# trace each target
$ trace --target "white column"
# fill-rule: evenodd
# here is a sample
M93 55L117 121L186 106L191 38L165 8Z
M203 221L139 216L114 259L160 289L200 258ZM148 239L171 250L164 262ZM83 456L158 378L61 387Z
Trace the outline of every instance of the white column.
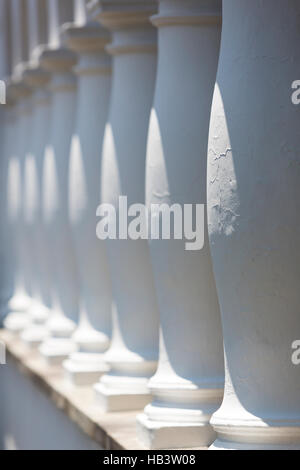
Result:
M5 319L4 324L6 328L14 332L21 332L30 322L30 309L32 305L32 267L30 263L31 259L30 242L25 224L24 203L24 166L26 154L30 145L30 136L32 113L31 90L24 84L12 85L14 99L16 100L16 114L15 139L14 151L10 156L8 164L8 173L7 184L9 221L14 253L14 292L12 297L9 302L9 313Z
M88 22L90 18L90 14L88 10L87 2L84 0L74 0L74 23L78 26L84 26Z
M10 4L11 18L11 29L12 51L12 73L15 78L21 78L23 72L28 60L29 55L28 32L28 25L27 21L28 15L27 4L27 0L11 0Z
M299 79L300 50L299 45L299 28L300 6L298 0L267 0L263 1L227 0L223 3L224 21L221 54L212 111L208 155L208 207L210 240L223 323L226 363L226 380L224 402L212 419L212 425L219 436L212 449L300 449L300 369L291 361L293 341L299 340L300 324L299 306L300 302L299 282L300 278L300 205L299 166L300 132L299 106L292 104L292 82Z
M49 254L49 248L43 224L42 213L42 185L43 163L45 148L48 141L48 135L50 120L50 96L46 89L41 88L34 91L32 99L33 110L32 127L33 131L32 136L32 142L30 150L26 155L24 172L25 192L24 204L25 208L25 219L28 235L30 238L32 271L32 295L34 302L30 309L31 325L22 332L21 337L30 345L34 345L39 344L48 333L44 325L50 314L51 303L50 298Z
M32 116L31 91L24 81L24 73L28 59L27 39L28 35L27 25L25 21L27 14L26 3L22 0L12 0L10 6L11 10L10 19L12 54L12 81L10 88L16 102L16 122L15 137L16 141L14 151L9 160L8 164L7 187L9 219L14 255L14 292L8 306L10 312L4 323L5 327L12 331L17 332L21 331L30 321L29 310L32 304L31 292L32 268L30 257L30 245L24 219L24 166L25 156L30 144L30 135L32 127L30 121Z
M32 74L36 67L39 74L41 69L39 66L40 64L40 56L46 46L48 42L47 10L47 0L27 0L28 12L27 18L28 26L28 37L29 59L32 66Z
M69 154L74 125L76 94L76 80L71 70L76 62L76 56L64 46L61 36L57 33L66 19L59 7L62 2L57 0L48 0L49 34L49 48L42 53L41 60L42 65L53 74L50 86L52 96L50 134L49 144L45 152L43 174L43 213L50 252L49 266L51 278L51 312L50 317L46 325L52 336L40 346L40 353L50 362L60 362L75 350L75 344L70 338L75 328L78 317L78 291L77 274L69 220L68 191ZM70 23L73 19L71 10L69 19ZM56 37L56 43L51 42Z
M156 3L151 1L123 2L116 5L113 1L99 1L98 18L103 25L112 31L113 43L106 49L113 55L113 81L109 117L106 128L103 155L101 198L102 202L112 204L119 215L119 196L127 196L129 205L136 203L144 203L145 159L148 123L153 97L156 69L156 33L150 24L148 16L156 10ZM141 409L150 399L147 384L149 377L155 372L158 351L158 315L148 249L146 240L134 240L118 239L107 241L113 292L113 331L112 344L105 357L112 371L103 376L95 387L99 404L106 410L118 410Z
M12 54L10 40L10 24L9 5L8 0L0 0L0 9L1 13L0 20L0 74L1 80L8 77L9 73L10 73L11 57Z
M10 310L9 302L14 292L14 263L15 255L12 240L12 235L8 204L8 196L7 192L8 186L8 166L13 150L16 138L16 107L10 96L9 86L7 86L7 100L1 121L1 137L2 141L1 152L1 163L0 167L1 171L1 216L3 220L1 230L1 275L0 280L1 284L0 291L0 324Z
M0 214L1 218L0 239L0 262L1 266L0 281L0 325L5 315L8 313L8 303L12 293L12 255L10 243L10 238L8 232L9 228L8 224L7 213L6 185L7 181L7 162L10 151L10 131L13 126L13 121L14 107L7 92L6 101L6 105L0 105ZM9 77L11 56L9 19L9 0L0 0L0 79L3 80Z
M188 238L165 240L151 240L150 248L160 312L160 350L158 371L148 385L154 397L152 402L138 418L138 431L140 437L149 448L201 447L209 445L215 437L209 422L211 415L219 406L223 395L224 374L221 323L206 226L200 215L195 219L196 208L194 207L194 224L200 232L196 235L200 246L187 247ZM221 25L221 1L192 0L186 3L176 0L161 0L159 14L152 19L159 32L159 59L155 98L150 123L147 158L146 195L148 208L152 204L178 204L182 211L185 205L206 204L206 160L210 111L218 61ZM182 223L178 218L177 229L181 229ZM201 242L204 227L204 247ZM188 217L185 212L184 223Z
M48 332L43 325L49 316L50 303L48 258L49 248L44 231L42 215L42 178L44 153L47 142L49 125L50 95L47 88L50 78L50 74L41 68L40 57L46 45L45 2L37 0L27 0L28 16L29 64L23 74L25 83L33 89L32 101L33 111L31 133L31 145L25 156L24 169L24 216L26 231L30 246L30 263L32 267L32 294L33 300L30 310L32 324L23 331L21 337L30 345L35 345L40 343Z
M62 41L60 28L63 24L68 22L72 22L74 18L74 0L63 0L65 1L53 0L54 1L47 0L48 26L48 43L50 48L54 50L58 50L62 45Z
M76 2L76 22L65 29L65 35L68 46L79 54L78 64L75 70L78 76L78 86L76 124L71 146L69 174L69 199L70 214L79 280L80 312L80 323L72 338L78 346L79 352L72 355L64 364L67 376L77 385L94 384L108 368L103 359L103 354L109 346L111 334L111 293L110 276L105 246L105 242L96 238L96 209L100 201L101 165L101 151L109 104L111 80L111 61L104 49L110 38L109 33L97 23L90 20L86 17L85 2Z

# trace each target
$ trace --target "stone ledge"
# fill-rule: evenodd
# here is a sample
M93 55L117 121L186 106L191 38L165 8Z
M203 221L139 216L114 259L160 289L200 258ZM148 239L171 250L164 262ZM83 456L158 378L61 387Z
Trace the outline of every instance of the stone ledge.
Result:
M93 387L77 387L68 381L61 366L48 365L41 356L38 351L27 346L18 336L0 328L0 340L6 344L6 355L16 366L17 370L26 377L46 396L52 401L57 408L65 413L72 422L76 424L83 433L105 450L149 450L138 441L136 431L136 416L142 412L113 412L105 413L98 409ZM199 447L175 450L207 450L207 448Z
M0 330L0 340L6 344L6 356L14 362L19 372L29 379L54 403L56 407L64 412L69 418L73 422L87 435L105 450L146 450L136 438L136 412L124 412L104 413L98 408L94 398L94 393L92 387L83 387L77 388L66 380L63 372L60 367L47 365L36 350L31 349L27 346L16 336L4 330Z

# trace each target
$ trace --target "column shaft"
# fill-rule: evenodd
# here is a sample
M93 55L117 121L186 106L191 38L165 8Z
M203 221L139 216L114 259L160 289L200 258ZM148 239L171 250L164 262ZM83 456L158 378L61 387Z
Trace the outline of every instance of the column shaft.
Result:
M95 383L108 369L102 354L109 346L111 334L111 292L110 277L104 240L98 240L96 236L96 209L100 201L101 167L101 152L105 127L107 120L111 81L111 61L103 49L110 39L108 32L97 23L89 20L84 24L82 15L76 16L78 24L69 25L65 30L67 45L79 54L78 66L74 69L78 77L78 87L75 131L72 139L69 172L69 198L70 216L77 268L79 276L80 324L72 337L78 346L79 352L72 355L64 364L66 372L73 382L80 386ZM81 9L78 13L86 13Z
M148 385L155 398L138 420L140 437L149 448L164 448L206 446L212 442L214 434L209 422L211 415L218 407L222 399L224 378L221 325L218 302L209 247L206 222L197 214L197 220L193 219L197 231L191 247L186 246L190 241L186 232L182 239L151 240L150 249L160 313L160 351L158 371ZM171 206L176 203L182 212L186 204L194 206L194 215L197 211L195 204L206 205L206 160L210 111L218 61L221 26L221 5L219 1L195 0L183 3L177 0L161 0L159 14L151 19L158 28L159 38L159 59L154 106L151 115L147 154L146 195L149 210L152 204ZM182 220L175 218L175 230L182 228ZM201 243L204 229L204 247ZM184 212L184 224L188 217Z
M8 180L7 184L8 198L8 205L13 249L15 261L14 266L14 292L9 304L10 313L5 320L5 325L9 330L18 331L23 329L30 321L29 310L32 304L31 293L31 277L32 273L30 261L30 244L25 227L24 212L24 166L25 156L30 144L30 120L32 116L31 91L24 81L24 73L28 59L27 26L26 20L27 16L27 3L22 0L13 0L10 5L10 21L12 53L12 77L10 88L13 98L16 102L16 146L8 164Z
M68 184L70 146L74 130L76 106L76 79L71 70L76 63L76 55L65 46L61 28L66 21L73 22L73 3L67 2L63 9L60 1L48 0L49 35L48 48L42 52L41 65L52 74L50 89L52 94L50 136L45 155L43 173L43 211L46 231L51 254L49 265L51 280L51 314L46 326L49 330L51 337L44 341L40 347L40 352L47 361L56 363L60 362L77 348L70 338L75 328L78 317L78 281L73 243L69 218L69 182ZM53 43L53 35L58 40Z
M12 126L13 104L8 95L1 85L0 124L0 215L1 219L0 238L0 263L2 267L0 277L0 325L5 315L8 313L8 303L12 293L12 253L10 244L9 229L7 215L7 197L6 193L7 175L7 163L10 151L10 131ZM8 77L10 72L11 58L10 28L10 11L9 7L10 5L8 0L0 0L0 7L1 14L0 19L0 80L4 81ZM3 98L6 103L6 107L2 102Z
M50 109L51 100L50 95L45 84L45 88L35 88L32 98L33 109L32 126L32 135L30 151L26 153L24 174L25 186L24 190L25 194L24 202L25 210L25 221L30 242L30 247L32 271L32 294L34 302L30 309L31 324L22 332L21 337L27 344L34 346L38 345L48 334L45 324L50 315L51 301L51 279L49 270L50 256L50 249L43 217L43 172L45 153L49 139L50 115ZM36 79L37 70L34 73Z
M104 138L101 194L101 202L111 204L119 217L119 197L123 196L127 197L128 206L134 203L144 203L145 183L145 160L148 124L154 89L156 69L156 34L149 22L149 16L156 8L155 2L125 2L116 10L112 1L99 2L100 9L98 17L101 23L112 31L113 41L107 50L113 55L113 82L109 116ZM99 403L105 410L140 409L151 399L146 385L148 380L156 369L158 342L158 315L148 249L146 240L119 239L107 241L107 245L112 282L113 296L113 331L112 344L105 358L111 368L111 373L104 375L96 386L96 391Z
M28 43L29 50L28 61L24 66L22 75L24 83L32 89L32 120L30 126L31 131L29 135L30 144L25 155L24 164L24 186L23 190L24 222L30 255L31 277L31 286L32 302L30 308L31 323L21 334L22 339L31 345L39 344L47 333L43 325L49 316L49 308L50 304L49 293L48 258L49 249L43 229L42 212L42 172L44 153L47 142L49 125L49 94L47 87L51 75L41 67L40 58L47 39L45 1L27 0L27 7L28 13L27 17Z
M291 83L299 77L299 26L300 4L297 0L279 1L267 1L226 0L223 4L224 17L221 53L213 104L208 152L208 205L210 241L223 322L226 363L226 384L223 404L211 419L218 436L213 448L245 449L300 448L300 372L291 359L291 345L298 337L300 329L299 303L300 255L298 244L300 237L299 151L300 147L299 110L291 101Z

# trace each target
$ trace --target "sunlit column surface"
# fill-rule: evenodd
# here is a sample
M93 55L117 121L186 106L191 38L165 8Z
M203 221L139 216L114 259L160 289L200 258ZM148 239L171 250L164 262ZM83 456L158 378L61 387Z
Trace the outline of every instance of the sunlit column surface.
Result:
M214 434L209 422L211 415L221 403L224 379L221 323L206 226L204 224L204 247L198 239L199 246L188 252L185 240L151 240L150 248L160 312L160 350L158 371L150 381L149 388L155 398L138 419L138 435L149 448L166 448L207 446L214 440ZM159 33L159 59L155 98L150 123L147 158L146 187L147 205L165 203L169 205L178 204L183 208L184 204L206 204L206 175L207 147L210 112L218 61L221 25L221 1L192 0L187 2L176 0L161 0L159 14L151 19ZM195 217L196 210L194 206L194 227L201 231L204 222Z
M119 196L128 196L128 206L134 203L144 203L145 161L147 134L149 118L153 98L156 68L156 30L150 25L149 16L156 11L156 2L148 1L133 1L115 2L110 0L94 2L96 14L101 24L111 30L113 39L107 50L113 57L113 78L109 117L105 133L103 152L102 183L101 187L102 203L112 204L119 215ZM100 406L106 410L118 410L141 409L151 399L146 384L155 371L158 352L158 315L148 249L146 240L135 240L118 239L107 240L107 244L113 291L113 329L112 344L106 356L106 360L111 367L111 373L104 375L95 387L97 398Z
M30 136L32 112L31 91L24 81L24 73L27 69L29 56L28 45L27 5L25 0L12 0L10 4L10 15L9 22L11 31L12 65L12 74L10 89L16 104L15 142L14 151L9 158L7 180L7 205L9 221L9 227L14 257L14 290L13 295L9 302L9 313L5 320L5 327L12 331L19 332L30 322L30 309L32 305L32 267L30 256L30 241L26 230L24 206L24 168L25 156L30 144Z
M0 79L3 80L8 77L11 71L11 67L12 53L11 49L10 13L10 5L9 0L0 0L0 9L1 13L0 20L0 60ZM3 108L0 109L3 110Z
M48 0L49 41L48 47L41 56L41 63L52 75L50 87L52 94L50 133L49 143L45 153L43 172L43 213L49 247L49 267L51 275L51 313L46 325L52 336L40 346L40 352L50 362L60 362L75 350L75 344L70 338L75 328L78 317L78 291L77 274L69 219L68 190L69 157L71 140L74 129L74 122L76 99L76 80L71 68L76 64L76 55L66 48L63 42L60 29L63 23L73 21L73 2L66 1Z
M100 200L101 164L101 154L105 125L107 120L111 81L111 61L104 49L110 38L109 33L96 22L89 19L84 1L76 1L75 23L65 28L65 35L68 46L78 53L79 59L75 72L78 77L78 90L75 132L72 140L69 173L69 203L71 224L76 256L76 262L79 275L80 321L73 337L80 351L71 355L64 365L67 376L77 385L85 385L95 383L108 369L104 362L102 353L108 348L111 334L111 303L112 305L110 278L104 241L98 240L96 236L96 210Z
M48 141L48 137L50 112L50 95L47 90L41 89L35 89L32 99L33 108L32 131L31 135L32 139L31 147L26 155L24 172L25 178L25 221L30 239L31 247L31 262L33 266L32 287L32 294L34 299L34 303L30 310L31 324L23 331L21 336L24 341L33 346L38 344L48 335L48 331L45 327L45 323L49 317L51 304L50 291L49 257L50 253L43 220L42 207L42 197L43 169L45 149ZM34 87L34 85L28 78L27 83L31 82Z
M10 0L10 26L11 30L12 64L12 74L15 79L21 79L23 71L27 66L29 55L28 26L28 9L27 0Z
M30 135L32 115L32 109L31 90L24 84L18 83L18 85L12 85L12 89L13 97L16 103L15 108L15 122L12 139L16 139L13 143L13 150L10 154L8 165L7 184L7 197L8 215L14 253L14 293L9 303L9 313L5 319L4 324L7 329L16 332L22 331L31 321L30 314L30 309L33 303L32 296L32 271L30 246L30 242L26 228L24 208L24 191L25 159L27 152L30 147Z
M13 287L12 282L13 260L13 254L11 248L9 234L9 226L7 216L7 197L6 193L7 171L7 165L10 152L10 138L11 130L13 126L14 108L12 101L1 82L0 89L1 96L0 111L0 215L1 219L0 236L0 263L1 267L0 280L0 324L8 311L8 303L11 296ZM11 53L10 41L9 0L0 0L0 79L4 83L4 79L7 79L10 73Z
M208 206L210 242L223 323L226 363L226 380L224 401L221 407L214 415L211 422L219 436L212 449L261 449L300 448L300 369L291 360L293 342L300 339L300 292L299 288L300 274L300 167L299 163L300 141L300 121L299 108L291 100L293 81L299 79L300 50L299 45L299 28L300 6L298 0L253 0L224 0L223 5L223 31L220 61L213 104L208 151Z
M49 247L47 243L43 222L42 205L42 181L44 154L47 143L49 128L50 95L47 86L51 75L42 68L40 62L41 55L46 46L47 37L46 14L46 0L27 0L28 12L28 35L29 53L28 64L23 74L24 82L33 89L32 100L32 123L30 133L30 140L31 144L25 156L24 169L24 219L31 255L30 262L32 266L32 294L33 300L30 310L30 316L33 323L22 332L22 337L28 344L35 345L40 343L47 333L44 324L49 315L50 299L50 279L48 265Z
M0 167L1 209L2 224L1 231L1 270L0 309L0 323L9 312L9 303L14 291L14 277L15 253L13 248L11 227L11 217L8 194L8 170L16 140L16 108L15 103L10 94L9 86L7 84L6 89L7 95L5 109L0 111L1 115L1 163Z

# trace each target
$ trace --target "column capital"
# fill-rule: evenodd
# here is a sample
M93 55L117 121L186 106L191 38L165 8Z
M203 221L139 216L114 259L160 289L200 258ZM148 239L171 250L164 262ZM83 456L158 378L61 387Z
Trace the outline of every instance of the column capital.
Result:
M111 30L118 30L124 28L136 26L134 27L144 26L148 24L149 16L155 13L157 9L157 0L128 0L124 1L116 0L93 0L88 3L88 7L91 13L100 21L102 25Z
M68 24L64 25L62 29L64 41L67 47L74 51L78 53L93 52L100 52L104 51L105 47L110 41L111 37L108 31L100 26L95 22L90 22L84 25Z
M212 25L214 24L219 25L222 21L222 5L221 0L190 0L183 2L180 0L159 0L159 14L152 16L151 19L152 24L157 27L185 25L202 24Z
M33 68L29 67L24 70L23 75L23 80L25 84L32 88L37 88L45 86L49 83L51 77L50 73L40 67Z
M28 116L32 111L32 107L33 103L32 98L33 94L33 90L29 87L23 83L19 83L11 82L10 85L10 92L12 101L16 106L16 112L18 117L23 116L29 117Z
M50 81L50 74L41 67L41 57L44 51L47 47L47 15L46 0L27 0L27 7L28 13L27 17L28 41L28 62L23 72L23 78L26 84L34 88L44 87Z
M97 0L90 2L89 7L91 14L106 28L113 32L113 43L106 47L107 52L112 55L116 55L134 53L155 53L157 49L156 40L156 30L151 26L150 18L157 10L157 1L152 1L130 0L124 2L113 0Z
M77 58L75 53L68 49L63 47L58 49L54 49L48 48L44 50L41 56L40 60L42 67L51 72L67 72L71 70L75 66L77 62Z
M16 98L13 92L14 90L14 86L10 78L6 78L8 79L5 79L6 91L6 105L11 106L15 105L16 103Z
M13 81L18 90L17 94L20 96L28 92L27 88L32 88L41 87L47 84L50 78L50 74L41 68L40 57L46 46L46 25L45 0L29 0L23 1L15 0L12 4L11 18L12 28L12 38L14 62L13 73Z
M110 43L111 37L108 31L95 22L89 22L84 25L66 24L63 29L64 40L67 47L78 54L78 64L74 70L77 75L86 75L109 74L111 73L111 62L110 58L106 53L106 46Z
M20 80L11 79L7 81L8 86L11 97L14 101L17 101L30 96L32 92L32 90L25 82Z
M67 48L64 42L63 33L63 25L66 24L72 23L74 19L74 9L73 0L65 0L62 2L58 0L47 0L48 28L48 44L41 54L40 59L41 66L51 72L61 73L68 72L73 68L77 61L77 58L75 53Z

